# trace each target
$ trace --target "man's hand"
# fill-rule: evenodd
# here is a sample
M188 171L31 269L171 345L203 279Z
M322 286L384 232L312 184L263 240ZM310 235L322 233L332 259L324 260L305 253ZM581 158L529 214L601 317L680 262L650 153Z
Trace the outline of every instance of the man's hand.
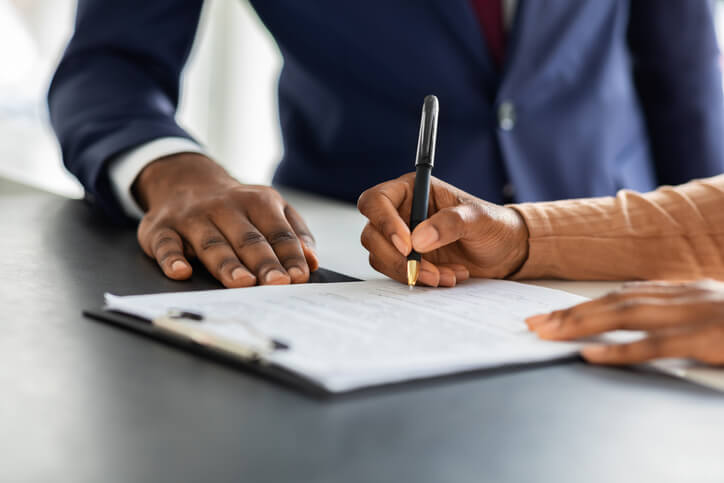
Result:
M138 240L145 253L155 259L167 277L178 280L190 278L192 269L186 257L197 256L212 275L227 287L243 287L258 284L282 284L306 282L318 265L314 239L300 215L271 187L242 185L209 158L196 154L180 154L163 158L152 163L143 170L134 183L134 194L146 212L138 228Z
M604 364L634 364L657 358L676 357L692 358L708 364L724 365L724 283L707 280L684 283L650 282L626 284L623 289L598 299L580 304L569 309L531 317L526 321L530 329L534 331L542 338L552 340L568 340L620 329L646 331L648 336L643 339L632 343L616 345L592 345L583 349L582 354L589 362Z
M406 284L406 257L413 248L423 256L419 281L430 286L451 286L470 277L504 278L518 270L527 258L528 248L528 231L523 219L515 210L485 202L435 178L431 182L428 219L418 225L412 234L408 227L415 173L409 173L395 180L380 184L364 192L359 199L358 208L369 220L361 236L363 246L370 252L369 259L373 268L399 281Z

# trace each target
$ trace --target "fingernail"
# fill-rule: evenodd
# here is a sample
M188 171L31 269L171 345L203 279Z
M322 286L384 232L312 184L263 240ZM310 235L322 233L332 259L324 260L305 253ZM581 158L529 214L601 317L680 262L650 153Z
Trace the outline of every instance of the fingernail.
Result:
M188 266L186 263L180 260L177 260L172 263L171 267L171 271L174 272L185 270Z
M419 278L425 284L436 288L439 284L438 277L433 272L426 270L421 270Z
M275 269L268 272L265 277L265 281L269 283L281 281L287 277L280 271Z
M247 271L240 267L238 267L232 271L231 276L232 280L236 280L250 275Z
M448 273L442 273L441 271L439 281L439 285L446 286L454 286L456 283L456 278L454 274Z
M296 267L292 267L288 269L288 273L291 278L294 279L298 279L302 277L303 277L304 273L300 268Z
M391 239L394 245L397 249L402 255L406 255L408 254L406 245L404 243L400 237L400 236L396 234L392 234Z
M606 345L592 345L583 348L581 352L586 357L592 357L596 358L604 355L608 349Z
M454 271L455 275L456 281L463 281L468 279L469 277L469 272L466 270L462 269L458 269Z
M431 226L426 226L417 231L413 232L412 238L413 244L415 248L421 251L424 251L439 239L439 235L438 230Z
M561 324L560 320L553 320L544 323L538 327L534 329L539 337L546 337L551 335L559 331Z
M532 330L544 323L549 317L549 314L537 314L539 315L532 316L526 319L525 321L529 328Z

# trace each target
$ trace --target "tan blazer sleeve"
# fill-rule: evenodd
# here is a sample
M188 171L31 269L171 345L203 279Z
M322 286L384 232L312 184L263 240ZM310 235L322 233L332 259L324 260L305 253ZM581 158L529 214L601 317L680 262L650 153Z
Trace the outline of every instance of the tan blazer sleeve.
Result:
M724 175L695 181L676 187L662 187L645 195L623 189L614 197L509 205L523 215L530 234L528 259L512 279L552 278L586 280L685 279L708 277L724 280Z

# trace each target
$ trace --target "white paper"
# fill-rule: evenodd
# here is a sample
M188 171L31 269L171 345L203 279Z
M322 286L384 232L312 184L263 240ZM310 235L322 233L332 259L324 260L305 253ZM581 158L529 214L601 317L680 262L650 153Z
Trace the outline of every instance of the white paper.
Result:
M290 350L275 351L268 360L313 380L330 391L339 392L367 386L447 374L469 370L563 358L576 353L582 344L542 341L526 329L524 318L582 302L585 298L556 290L506 281L488 280L470 280L454 288L415 288L411 290L396 282L383 280L379 281L261 287L124 297L106 296L107 308L151 319L164 315L171 308L202 313L208 319L203 322L188 322L215 335L242 342L249 333L244 324L250 324L255 330L290 344Z

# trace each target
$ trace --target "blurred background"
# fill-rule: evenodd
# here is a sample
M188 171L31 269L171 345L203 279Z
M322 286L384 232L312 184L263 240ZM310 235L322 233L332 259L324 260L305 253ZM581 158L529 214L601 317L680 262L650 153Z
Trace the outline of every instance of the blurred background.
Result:
M282 152L276 104L276 82L282 61L273 40L246 1L207 0L191 58L184 75L179 120L195 137L205 144L211 154L244 183L268 183ZM0 175L71 197L81 197L81 186L63 168L58 147L47 122L45 95L50 77L66 43L72 32L75 0L0 0L0 120ZM724 35L724 0L715 3L715 17L721 46Z
M272 39L246 1L207 0L191 58L184 75L179 119L181 123L243 182L268 183L282 152L276 104L276 82L281 64L281 57ZM0 0L0 153L0 175L68 196L82 197L81 186L63 169L58 146L48 125L45 98L48 83L65 45L72 32L76 0Z

